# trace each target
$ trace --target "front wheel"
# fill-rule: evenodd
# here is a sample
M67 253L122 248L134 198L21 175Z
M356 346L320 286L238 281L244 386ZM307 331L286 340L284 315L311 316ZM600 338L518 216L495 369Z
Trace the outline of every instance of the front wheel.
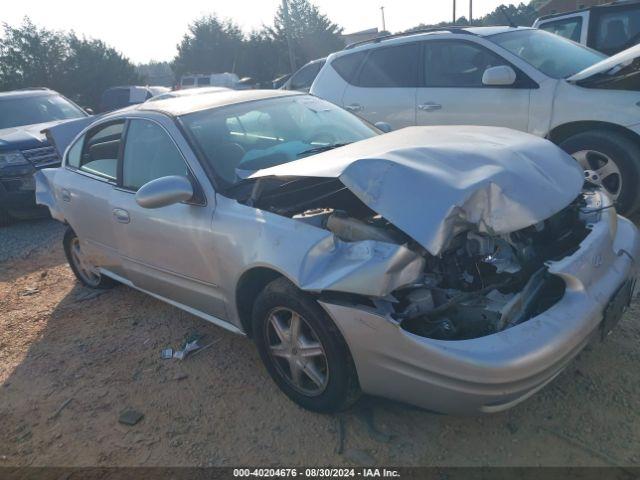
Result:
M68 226L63 239L63 243L64 249L69 265L77 278L84 286L95 289L105 289L110 288L116 285L115 281L101 274L97 266L93 265L83 250L79 239L74 231Z
M630 215L640 207L640 190L637 185L640 180L640 149L636 143L617 132L592 130L576 134L560 142L559 146L575 158L585 171L585 179L603 188L614 201L619 212L626 215Z
M340 411L348 407L358 399L360 393L355 368L345 341L329 317L313 299L300 291L285 278L272 281L259 295L254 305L252 323L254 339L265 367L275 382L288 397L306 409L324 413Z

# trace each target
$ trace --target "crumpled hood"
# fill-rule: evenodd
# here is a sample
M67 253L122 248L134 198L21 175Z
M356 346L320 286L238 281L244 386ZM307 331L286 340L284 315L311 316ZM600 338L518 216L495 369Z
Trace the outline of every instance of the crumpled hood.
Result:
M7 146L11 149L17 149L32 148L47 142L46 136L41 132L45 129L66 121L65 119L57 121L9 128L4 129L0 129L0 150Z
M312 177L337 178L365 204L422 245L433 255L437 255L445 248L452 237L474 225L481 232L496 234L508 233L533 225L555 214L577 197L583 186L583 171L571 157L549 141L524 133L504 128L468 126L410 127L309 157L256 172L249 178L274 177Z
M577 83L588 79L600 74L611 71L611 75L615 75L618 71L630 66L640 57L640 45L636 45L612 56L608 57L597 63L567 78L567 81Z

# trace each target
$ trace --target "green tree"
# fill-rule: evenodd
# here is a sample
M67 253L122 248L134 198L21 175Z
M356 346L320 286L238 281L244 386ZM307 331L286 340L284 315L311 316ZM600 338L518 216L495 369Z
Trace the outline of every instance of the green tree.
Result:
M198 19L191 24L188 31L184 36L181 42L177 45L178 53L173 62L173 69L178 78L186 73L210 73L235 72L238 59L243 43L244 38L241 30L236 24L229 20L221 20L215 15L208 15Z
M5 23L3 26L4 34L0 41L0 90L8 90L32 87L46 87L54 89L75 100L81 105L96 108L101 94L106 88L117 85L135 84L140 80L132 63L115 50L99 40L79 38L72 32L66 33L38 27L32 23L30 19L26 18L20 26L13 27Z
M107 88L117 85L133 85L141 83L142 79L137 73L133 64L114 49L108 46L100 40L79 38L72 32L67 38L68 54L64 67L65 86L61 87L62 91L83 106L90 106L95 109L99 103L101 95Z
M281 70L282 57L277 42L269 35L266 30L252 32L247 39L243 42L238 62L237 71L240 76L249 76L261 82L267 82L275 78Z
M39 28L31 22L29 18L25 17L21 26L13 27L6 23L3 24L4 35L0 39L0 90L40 86L49 86L56 89L64 86L64 64L68 54L66 39L64 33Z
M323 57L344 47L344 42L340 35L343 29L329 20L327 16L321 13L318 8L307 0L289 0L288 4L289 20L289 31L297 68L309 61ZM279 6L274 21L274 27L266 29L274 41L280 53L280 63L279 68L283 71L290 71L289 65L286 32L287 23L282 6Z

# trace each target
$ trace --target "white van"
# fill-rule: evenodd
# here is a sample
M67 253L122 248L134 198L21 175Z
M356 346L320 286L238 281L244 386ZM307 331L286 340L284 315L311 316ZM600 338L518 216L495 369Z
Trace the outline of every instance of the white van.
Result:
M218 87L235 88L240 80L238 76L234 73L224 72L226 73L206 74L185 75L181 77L180 85L180 89L196 88L213 86Z

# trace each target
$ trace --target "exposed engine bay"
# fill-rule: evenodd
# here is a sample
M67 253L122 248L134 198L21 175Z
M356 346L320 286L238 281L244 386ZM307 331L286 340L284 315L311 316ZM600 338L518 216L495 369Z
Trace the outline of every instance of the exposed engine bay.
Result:
M252 193L246 192L243 200L256 207L328 230L343 242L359 242L368 240L403 245L420 254L425 260L424 273L415 283L399 288L386 297L360 300L386 310L407 331L425 337L444 340L457 340L481 337L506 329L523 322L547 310L564 295L565 285L560 278L548 273L544 262L560 259L574 252L589 232L587 216L593 211L586 201L589 192L582 193L564 209L547 219L529 227L506 234L479 233L473 226L450 239L446 248L439 255L433 255L410 237L362 203L335 179L318 182L311 179L292 180L285 189L270 187L268 178L267 183L253 189ZM294 198L306 198L302 201L293 201Z

